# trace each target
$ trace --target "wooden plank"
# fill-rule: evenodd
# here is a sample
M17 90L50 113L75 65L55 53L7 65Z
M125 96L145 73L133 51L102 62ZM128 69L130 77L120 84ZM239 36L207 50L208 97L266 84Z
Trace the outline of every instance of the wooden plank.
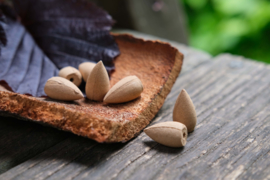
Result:
M53 155L57 154L56 148L59 147L66 146L66 144L70 144L70 146L78 148L76 143L82 139L85 140L81 143L86 143L85 147L92 146L93 142L86 139L77 137L77 136L48 127L45 127L41 125L29 122L26 122L12 118L0 117L0 174L5 172L14 167L24 162L29 163L30 162L26 160L33 158L38 155L43 157L37 159L44 159L44 156L40 154L45 151L45 156L51 156L49 154ZM182 69L187 71L200 64L202 62L210 61L210 56L205 53L195 51L197 50L190 49L186 46L174 43L180 51L184 51L186 58L186 62ZM135 35L146 38L150 39L152 38L156 39L156 37L149 37L140 33ZM78 150L75 150L69 153L75 152L75 154L79 153L83 154L84 151L82 149ZM33 166L33 162L31 159L29 166ZM194 59L194 54L197 54L196 61ZM121 143L119 146L120 147L124 146ZM40 161L35 160L35 164ZM20 172L18 169L17 174ZM81 146L83 149L84 145ZM25 168L21 168L22 170Z
M17 165L31 158L49 148L53 146L59 142L70 136L70 134L64 132L58 131L48 127L45 127L41 125L14 119L15 118L0 117L0 149L0 174Z
M162 108L150 125L160 122L172 120L172 109L177 96L183 87L189 93L195 104L198 117L198 124L194 132L189 135L187 145L183 148L171 148L163 146L154 142L143 133L136 138L125 144L98 144L90 140L78 137L71 137L19 165L0 175L0 179L218 179L262 179L269 177L270 163L268 159L270 155L269 131L270 127L270 88L270 67L260 63L250 61L242 58L229 55L221 55L214 60L197 66L181 74Z

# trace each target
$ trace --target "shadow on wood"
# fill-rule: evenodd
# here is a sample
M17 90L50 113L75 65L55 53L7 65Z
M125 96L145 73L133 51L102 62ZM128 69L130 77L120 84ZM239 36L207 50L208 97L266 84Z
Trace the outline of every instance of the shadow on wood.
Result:
M0 117L0 160L0 174L21 163L32 158L37 162L55 159L60 162L66 161L67 162L72 161L87 166L96 166L100 162L104 161L109 156L126 145L126 143L104 144L100 144L92 140L74 135L70 133L61 131L50 127L46 127L41 125L8 117ZM46 153L41 153L46 150Z
M162 145L157 145L159 144L154 141L143 141L143 143L149 147L153 147L153 150L155 150L159 152L160 153L176 154L177 154L181 153L184 149L184 147L178 148L173 148Z

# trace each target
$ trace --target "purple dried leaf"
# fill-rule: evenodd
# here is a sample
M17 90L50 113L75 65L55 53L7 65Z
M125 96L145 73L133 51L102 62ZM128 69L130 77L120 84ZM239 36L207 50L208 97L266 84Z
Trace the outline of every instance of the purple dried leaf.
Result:
M5 32L3 27L1 23L0 24L0 49L1 51L1 47L6 45L7 43L6 33Z
M5 31L3 25L4 27L4 23L6 19L4 14L1 8L2 4L1 2L0 5L0 54L1 56L1 51L2 47L6 45L7 44L7 40Z
M0 80L6 82L11 89L15 92L23 94L30 94L34 96L46 96L43 89L46 82L49 78L58 75L58 68L51 62L37 45L32 37L20 23L7 18L7 25L5 30L7 34L8 41L7 46L3 48L2 55L0 58Z
M92 3L84 0L52 0L48 1L42 0L13 0L15 8L21 18L22 22L48 57L53 61L58 68L62 68L68 65L71 65L77 68L80 63L87 61L97 62L101 59L109 72L114 69L113 59L119 54L119 49L113 38L110 34L109 31L114 22L110 15Z
M16 20L17 19L17 15L14 9L10 6L4 3L0 3L0 8L3 14L8 17L12 19L12 20Z
M108 14L91 3L81 0L22 0L13 0L15 8L20 17L21 21L25 26L16 21L14 17L8 17L5 24L0 21L0 34L6 32L8 41L7 46L3 48L3 52L0 58L0 84L18 93L27 94L35 96L44 96L45 94L43 89L46 82L49 78L58 75L59 69L69 65L77 68L80 63L87 61L92 61L97 62L102 59L106 67L109 72L114 69L113 59L119 54L119 49L109 31L113 22L112 18ZM83 84L80 88L84 89ZM4 29L1 31L1 26Z

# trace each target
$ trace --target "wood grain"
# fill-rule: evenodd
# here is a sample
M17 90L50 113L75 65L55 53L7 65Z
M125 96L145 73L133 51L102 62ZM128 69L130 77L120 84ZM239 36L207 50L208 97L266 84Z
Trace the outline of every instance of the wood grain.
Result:
M189 134L186 146L182 148L171 148L163 146L154 142L142 132L137 138L126 143L100 144L87 139L39 125L1 117L0 126L0 168L2 173L0 179L114 179L265 179L270 177L270 145L269 141L270 135L270 66L240 57L224 54L210 60L210 56L179 45L180 51L183 51L186 57L183 71L168 96L163 106L151 124L152 125L158 122L172 121L172 112L177 96L184 87L187 91L195 104L198 119L198 123L193 133Z

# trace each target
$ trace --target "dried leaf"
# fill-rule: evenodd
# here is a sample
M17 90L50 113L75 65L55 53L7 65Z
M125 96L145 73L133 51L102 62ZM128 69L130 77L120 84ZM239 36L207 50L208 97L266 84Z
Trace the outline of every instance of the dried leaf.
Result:
M94 5L94 4L84 0L52 0L48 1L42 0L13 0L15 8L21 18L23 23L41 48L45 53L54 63L59 69L69 65L78 68L79 64L83 62L89 61L97 62L101 59L109 72L114 69L113 58L119 54L119 49L113 38L110 34L109 31L114 22L112 18L106 12Z
M30 94L34 96L44 96L45 94L43 89L45 84L48 79L58 74L58 69L42 51L37 45L32 37L20 23L7 18L7 24L5 24L5 30L7 35L8 41L7 45L2 50L2 54L0 58L0 80L4 80L0 85L8 85L15 92L23 94ZM2 84L6 82L8 84Z
M3 20L1 19L5 17L1 14L3 12L0 11L0 19L1 17L0 22L1 20L0 25L0 51L1 53L1 48L7 44L7 41L6 34L3 27L3 22L4 18Z
M17 16L14 10L9 6L0 2L0 51L1 53L1 48L7 44L7 39L5 31L3 26L5 25L2 23L6 22L6 16L7 16L12 19L14 20L18 17Z
M0 58L0 84L7 86L15 92L37 96L44 96L44 86L47 80L52 77L57 75L60 68L67 66L72 66L77 68L80 63L87 61L91 61L95 62L102 60L109 72L114 69L113 60L119 53L118 47L109 31L113 22L112 18L108 14L91 3L81 0L52 0L48 1L42 0L13 0L16 9L24 26L18 22L9 17L6 23L0 22L6 33L8 42L6 47L2 48L2 55Z
M6 45L7 41L6 34L3 27L3 22L5 22L5 17L3 12L0 8L0 53L1 51L1 47Z

